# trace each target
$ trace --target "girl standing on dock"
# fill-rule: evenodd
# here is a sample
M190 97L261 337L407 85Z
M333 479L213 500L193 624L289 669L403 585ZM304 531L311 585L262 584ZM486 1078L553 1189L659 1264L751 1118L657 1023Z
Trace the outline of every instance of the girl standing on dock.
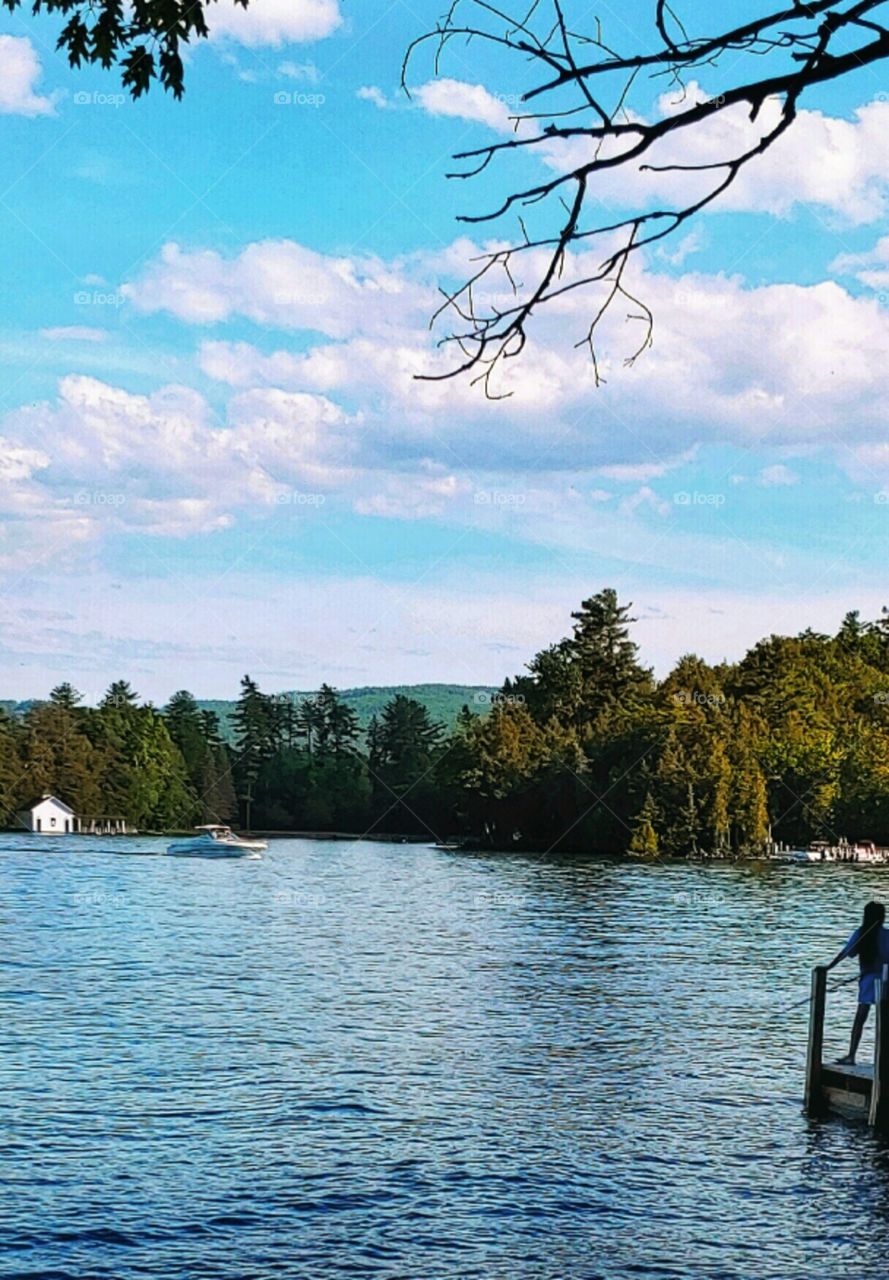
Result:
M860 974L859 983L858 1004L851 1032L849 1054L839 1060L839 1065L854 1065L857 1051L870 1008L875 1002L875 979L881 975L884 964L889 964L889 931L884 926L885 908L883 904L871 901L865 906L861 926L855 930L844 947L826 968L831 969L848 956L858 957Z

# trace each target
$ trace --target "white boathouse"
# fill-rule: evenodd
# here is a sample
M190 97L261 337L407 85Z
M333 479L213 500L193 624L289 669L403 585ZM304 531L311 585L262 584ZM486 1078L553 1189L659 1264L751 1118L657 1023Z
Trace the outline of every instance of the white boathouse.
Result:
M46 834L68 834L78 830L78 821L73 810L55 796L47 793L33 800L16 814L16 826L32 832Z

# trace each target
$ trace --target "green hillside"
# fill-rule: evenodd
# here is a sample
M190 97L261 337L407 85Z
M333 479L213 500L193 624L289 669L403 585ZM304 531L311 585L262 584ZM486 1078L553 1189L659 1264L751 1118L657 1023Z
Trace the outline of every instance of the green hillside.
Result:
M433 719L448 729L452 727L462 707L467 704L475 712L484 712L490 705L491 696L498 691L493 687L446 684L421 684L374 687L362 687L340 691L341 699L357 713L362 735L374 714L379 715L388 701L396 694L403 694L423 704ZM201 708L214 711L219 717L224 736L230 740L232 736L230 718L236 704L234 700L197 699ZM35 701L0 700L0 705L8 714L19 717L25 714ZM291 691L290 695L295 701L303 697L311 696L311 691Z
M339 691L341 698L357 715L363 732L374 715L379 715L386 703L397 693L414 699L424 705L433 719L448 728L454 724L462 706L468 704L475 712L483 712L490 704L490 697L498 691L493 687L444 684L422 684L375 687L363 687ZM235 706L234 700L199 700L200 707L211 710L218 715L226 737L231 737L229 721ZM291 691L290 696L295 700L311 695L311 691Z

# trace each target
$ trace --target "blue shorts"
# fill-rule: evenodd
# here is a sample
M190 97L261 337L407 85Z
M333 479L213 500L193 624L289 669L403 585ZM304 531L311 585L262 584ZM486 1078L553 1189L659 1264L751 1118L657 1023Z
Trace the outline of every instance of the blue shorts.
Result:
M859 987L858 1000L859 1004L873 1005L876 1000L875 984L876 980L880 975L879 971L861 974L859 981Z

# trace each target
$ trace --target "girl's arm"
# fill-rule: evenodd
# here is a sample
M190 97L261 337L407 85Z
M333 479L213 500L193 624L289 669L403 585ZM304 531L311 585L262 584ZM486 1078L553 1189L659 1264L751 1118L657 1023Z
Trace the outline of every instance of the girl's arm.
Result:
M856 930L841 950L826 967L828 971L832 969L850 954L858 940L859 930Z

